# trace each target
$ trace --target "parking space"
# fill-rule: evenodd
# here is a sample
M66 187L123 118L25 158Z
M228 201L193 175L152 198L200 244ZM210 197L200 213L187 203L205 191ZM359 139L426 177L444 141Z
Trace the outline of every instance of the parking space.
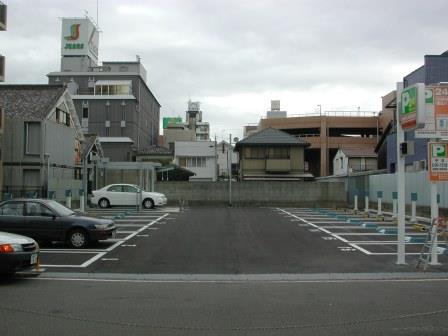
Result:
M89 215L114 219L118 229L116 238L98 243L86 249L77 250L61 245L42 246L41 265L49 271L134 274L266 274L307 273L355 273L415 271L415 264L426 233L416 230L409 222L406 228L406 249L408 265L399 267L395 265L397 240L396 225L390 217L381 220L374 217L368 218L341 210L298 208L219 207L193 207L180 212L178 208L167 207L153 210L136 211L132 209L89 209ZM444 243L440 242L440 261L445 265L430 268L436 271L446 271L448 259L444 254Z
M293 221L297 221L299 227L306 228L312 232L317 232L326 234L322 238L328 240L336 240L342 243L352 251L356 251L369 256L395 256L397 249L397 225L395 220L390 217L377 217L373 214L366 216L362 214L354 214L346 210L299 208L279 208L275 210L280 214L289 218ZM416 257L419 255L426 236L426 232L418 229L415 223L406 222L406 255ZM446 262L448 251L445 241L438 241L438 252L442 262ZM423 223L419 223L424 227L427 226Z
M92 245L85 249L76 249L68 248L64 243L53 243L41 246L41 257L40 259L41 267L48 268L52 270L71 269L76 269L80 270L85 269L95 264L96 262L114 260L118 258L109 258L108 255L120 247L125 247L135 245L131 240L142 237L149 237L148 233L152 227L166 219L171 215L179 211L179 208L169 207L163 207L154 209L137 211L135 208L121 208L101 209L93 208L88 210L87 215L95 217L113 219L117 226L116 237Z

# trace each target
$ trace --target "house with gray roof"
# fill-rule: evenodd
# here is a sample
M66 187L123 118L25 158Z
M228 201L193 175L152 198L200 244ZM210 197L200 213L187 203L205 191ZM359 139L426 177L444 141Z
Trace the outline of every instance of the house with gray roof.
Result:
M81 189L81 164L83 135L73 102L65 87L58 85L0 85L0 103L3 107L4 115L4 127L3 140L1 145L3 165L3 194L14 196L24 196L33 193L40 197L46 197L52 193L56 199L64 200L66 189L77 190ZM74 200L79 192L73 192Z
M301 180L313 177L305 170L305 150L310 144L301 138L295 137L287 133L277 129L271 128L266 128L243 139L235 144L235 149L239 154L239 179L243 181L252 180Z

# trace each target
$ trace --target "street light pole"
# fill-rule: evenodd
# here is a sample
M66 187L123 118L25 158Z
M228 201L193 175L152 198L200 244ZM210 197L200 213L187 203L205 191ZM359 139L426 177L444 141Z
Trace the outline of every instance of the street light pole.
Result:
M231 159L232 137L230 133L229 136L229 147L227 152L228 162L228 169L229 187L229 207L233 206L232 205L232 182Z
M50 197L49 185L50 175L50 155L49 153L45 153L45 157L47 157L47 194L47 199L51 198Z

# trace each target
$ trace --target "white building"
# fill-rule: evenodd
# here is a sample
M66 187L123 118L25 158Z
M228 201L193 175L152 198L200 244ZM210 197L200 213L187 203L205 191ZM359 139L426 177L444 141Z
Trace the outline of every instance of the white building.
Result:
M226 177L229 175L228 172L228 167L229 149L230 147L228 142L222 141L217 146L217 152L218 176ZM238 153L233 151L233 145L231 149L230 148L231 162L232 166L234 166L238 164Z
M339 149L335 156L333 160L333 174L341 176L347 176L352 173L365 171L376 170L377 168L377 154L371 149L357 149L348 148L344 149Z
M183 167L195 173L195 176L190 176L190 181L217 181L217 162L215 142L213 141L175 141L174 156L174 161L178 166Z

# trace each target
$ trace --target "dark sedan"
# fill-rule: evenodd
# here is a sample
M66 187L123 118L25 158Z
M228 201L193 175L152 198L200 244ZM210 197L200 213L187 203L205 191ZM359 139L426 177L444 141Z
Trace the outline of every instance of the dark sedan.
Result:
M13 233L30 237L40 242L63 241L68 243L71 247L78 248L83 248L92 243L110 238L115 236L116 226L112 220L93 218L75 212L53 200L35 199L15 199L0 203L0 231Z

